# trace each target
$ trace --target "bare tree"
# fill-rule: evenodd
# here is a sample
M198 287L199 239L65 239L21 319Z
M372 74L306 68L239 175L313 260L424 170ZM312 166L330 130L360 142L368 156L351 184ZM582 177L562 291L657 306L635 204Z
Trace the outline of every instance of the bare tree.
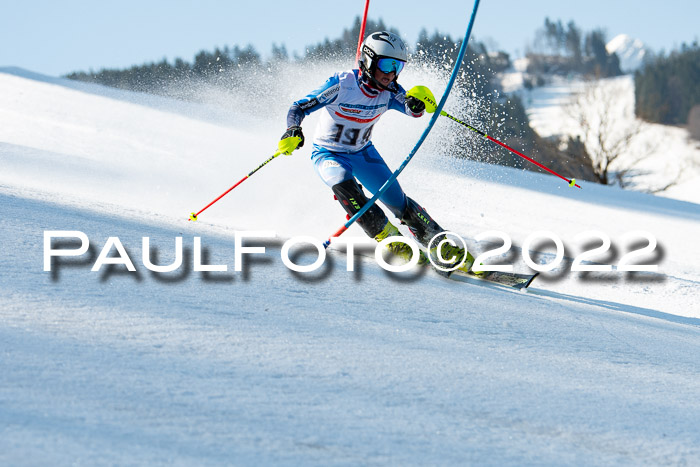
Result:
M638 141L644 124L634 116L633 99L623 99L623 94L629 91L622 80L617 79L601 81L590 81L585 84L583 90L575 95L565 112L578 123L581 138L592 162L592 167L598 182L606 185L617 183L623 188L632 185L634 177L639 174L637 167L640 162L650 156L656 148L651 143ZM672 183L661 190L671 187Z

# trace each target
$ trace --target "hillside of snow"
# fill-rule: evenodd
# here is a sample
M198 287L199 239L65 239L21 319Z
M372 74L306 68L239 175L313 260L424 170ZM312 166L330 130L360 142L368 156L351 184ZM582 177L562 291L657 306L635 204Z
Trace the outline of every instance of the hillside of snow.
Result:
M634 76L629 74L618 77L598 80L587 80L574 76L564 77L554 75L547 77L545 85L527 89L525 85L526 80L533 78L527 74L528 59L522 58L515 61L509 70L499 74L500 83L506 93L518 95L524 104L531 126L540 136L562 142L570 138L580 138L592 158L600 148L620 148L610 152L618 157L610 166L611 182L617 184L614 173L626 171L625 179L626 187L633 190L653 193L657 195L700 204L700 142L691 138L687 128L645 122L635 116ZM646 55L646 50L641 42L621 34L608 43L608 51L617 53L624 57L635 57L635 67L641 66ZM593 128L604 127L601 131L586 132L583 122L589 122Z
M562 239L564 257L552 271L542 273L527 292L447 280L428 270L392 274L379 267L368 248L348 266L349 253L337 243L320 269L309 273L292 272L280 260L284 241L306 235L323 240L344 223L344 213L310 165L310 143L291 157L278 157L201 215L196 224L187 219L274 153L289 103L326 78L330 69L288 70L282 88L232 96L211 91L210 101L231 102L226 107L188 103L67 81L16 69L0 69L0 202L2 206L0 289L0 421L0 463L4 465L71 464L219 465L302 464L482 465L567 464L700 464L700 265L700 204L583 182L576 190L552 176L446 158L446 141L473 137L442 118L398 182L445 227L464 236L473 252L482 253L499 245L498 235L474 241L480 234L500 230L514 243L502 261L527 272L521 248L528 237ZM374 143L393 169L403 161L427 123L389 112L374 131ZM89 249L80 257L56 258L45 272L45 231L81 231L89 240ZM252 246L265 247L236 272L237 237L253 232ZM176 262L176 239L183 239L183 265L169 273L154 273L144 266L144 256L161 266ZM445 83L406 69L404 87L425 83L440 97ZM534 241L531 254L540 265L557 260L553 242ZM618 272L622 258L639 249L631 264L658 265L657 272ZM586 251L586 266L612 265L611 271L571 272L572 261ZM317 256L314 248L294 251L296 262L310 264ZM314 115L303 124L308 139L315 125ZM195 264L209 265L226 271L195 271ZM53 248L78 248L77 238ZM344 236L363 237L355 225ZM124 253L135 265L132 273L124 264ZM262 231L274 232L275 238L254 237ZM593 253L607 238L609 249ZM451 97L445 109L459 108ZM144 236L152 248L142 252Z
M608 147L616 144L629 135L630 142L622 145L619 159L611 165L611 172L632 167L632 189L654 191L671 184L666 190L658 192L658 195L700 204L700 142L691 139L685 128L643 122L634 116L634 79L631 74L619 77L589 82L578 80L559 79L548 85L527 91L523 90L521 95L526 106L531 125L540 136L561 139L568 136L581 138L587 145L587 150L600 145L599 136ZM580 117L592 122L598 122L605 118L612 125L610 130L586 136L579 122Z

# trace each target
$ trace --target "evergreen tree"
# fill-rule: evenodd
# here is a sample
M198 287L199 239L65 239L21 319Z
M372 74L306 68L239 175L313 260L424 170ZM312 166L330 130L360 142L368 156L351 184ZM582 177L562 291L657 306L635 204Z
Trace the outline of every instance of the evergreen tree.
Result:
M599 77L608 77L620 75L619 60L616 55L607 53L605 34L602 30L594 30L584 35L574 22L570 20L565 29L560 20L554 22L546 18L543 29L537 32L539 37L544 37L548 53L528 53L528 71L536 75L549 74L555 74L566 75L570 73L577 73Z
M639 117L652 122L671 124L683 124L687 123L690 111L695 105L700 104L700 46L695 43L690 46L684 44L679 51L674 52L667 56L660 56L635 73L635 94L636 104L635 113Z
M581 30L577 27L573 21L570 21L567 26L567 30L565 34L565 46L567 52L571 58L573 63L580 66L582 63L581 38Z
M352 60L355 56L357 48L357 44L361 28L361 19L358 15L355 19L351 28L343 30L339 38L332 40L325 38L324 41L312 46L307 47L306 54L303 60L308 62L320 60L331 59L343 60L348 59ZM387 30L400 35L398 31L394 28L387 28L382 19L376 21L368 17L365 30L365 37L370 33L381 30Z

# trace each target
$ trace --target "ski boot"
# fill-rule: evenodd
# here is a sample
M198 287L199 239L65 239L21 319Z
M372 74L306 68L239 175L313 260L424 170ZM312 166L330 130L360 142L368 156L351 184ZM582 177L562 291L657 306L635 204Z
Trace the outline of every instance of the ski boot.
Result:
M392 254L405 260L410 261L413 255L413 251L409 245L404 242L397 241L386 244L386 247ZM380 242L389 237L396 236L402 236L397 227L387 220L387 222L383 230L373 238L378 242ZM419 250L420 256L418 262L419 265L424 265L429 263L429 260L423 251Z
M400 231L388 219L380 207L375 204L365 212L364 215L357 220L357 224L362 228L369 237L373 238L378 242L392 236L401 236ZM366 204L368 200L361 187L354 179L350 179L337 184L332 187L336 200L338 200L345 210L349 219ZM407 261L411 260L413 253L411 248L405 242L390 242L387 247L392 254ZM429 261L426 255L421 251L419 260L419 264L427 264Z
M435 263L440 265L444 268L450 269L456 265L465 262L457 269L463 272L479 276L485 273L485 271L475 271L471 270L474 264L475 259L471 253L460 247L451 245L448 241L442 244L440 255L438 255L437 246L430 249L430 256L434 259ZM452 260L450 261L441 261L440 256L445 260ZM440 244L439 240L433 243Z
M467 251L463 248L451 245L449 242L442 243L440 255L438 255L437 247L445 237L444 230L437 222L433 220L427 212L411 198L407 197L407 206L401 220L406 225L420 243L426 248L433 245L429 252L430 257L435 265L439 266L443 269L452 269L454 266L464 262L458 269L464 272L477 275L481 274L470 270L474 263L474 257ZM437 270L444 275L449 275L450 272ZM449 261L444 261L439 258L442 258Z

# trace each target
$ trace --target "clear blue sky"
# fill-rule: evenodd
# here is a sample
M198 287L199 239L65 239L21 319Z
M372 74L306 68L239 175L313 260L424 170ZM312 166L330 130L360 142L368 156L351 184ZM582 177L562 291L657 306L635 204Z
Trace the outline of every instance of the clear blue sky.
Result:
M307 0L299 1L257 0L249 1L123 0L116 2L77 0L0 0L0 66L16 66L51 75L59 75L78 70L125 67L166 58L171 61L178 57L190 62L198 51L219 47L251 44L264 56L269 56L273 43L286 45L289 52L303 53L304 47L327 38L336 38L363 10L365 0ZM556 0L481 0L472 37L517 56L532 42L545 17L565 23L572 19L584 32L599 27L607 31L609 40L621 32L641 40L655 51L677 49L683 42L691 43L700 37L700 2L685 0L667 0L663 2L644 0L590 0L575 2ZM370 0L369 16L397 28L410 44L414 45L421 28L448 34L455 39L463 37L473 4L470 0Z

